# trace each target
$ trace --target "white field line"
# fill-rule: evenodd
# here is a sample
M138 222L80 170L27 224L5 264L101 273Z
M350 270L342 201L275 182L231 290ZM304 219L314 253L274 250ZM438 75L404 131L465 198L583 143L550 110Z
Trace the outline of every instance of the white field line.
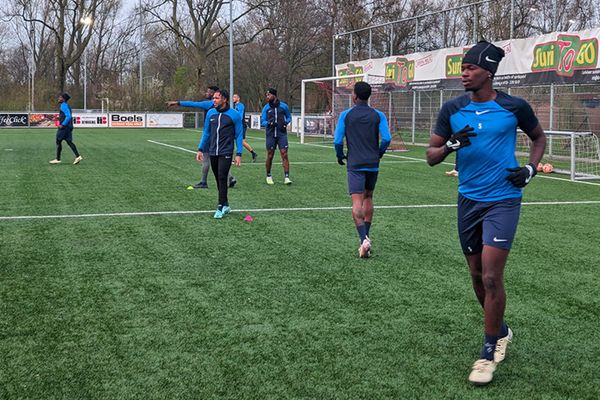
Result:
M18 216L0 216L0 220L28 220L51 219L83 218L106 217L125 217L148 216L179 215L208 214L214 213L214 210L183 210L181 211L162 211L107 213L70 214L56 215L40 215ZM351 206L335 206L333 207L301 207L279 208L264 208L234 209L233 212L238 213L258 213L281 212L309 212L328 211L351 210ZM446 208L455 208L457 204L438 204L418 205L389 205L375 206L375 209L381 210L388 209L423 209ZM578 205L600 205L600 201L554 201L550 202L523 202L522 205L527 206L555 206Z
M147 140L148 142L159 145L179 150L191 153L196 154L196 152L179 146L176 146L165 143L152 140ZM322 164L338 164L337 161L293 161L293 165L301 165ZM386 161L383 163L408 163L422 161L416 159L414 160L392 161ZM247 162L243 165L258 165L263 166L263 163L251 163ZM275 162L272 164L276 165L283 164L280 162Z
M573 181L569 179L550 176L546 176L538 173L537 177L541 178L574 183L591 185L594 186L600 186L600 183L578 180ZM398 158L406 160L411 160L415 162L426 162L426 160L418 158L404 156L393 154L385 153L384 157ZM305 145L323 148L332 149L332 146L328 145L324 145L311 143L305 143ZM441 164L449 165L454 166L454 163L444 162L440 163ZM260 138L246 136L248 138L260 140ZM174 147L176 146L166 145L170 147Z

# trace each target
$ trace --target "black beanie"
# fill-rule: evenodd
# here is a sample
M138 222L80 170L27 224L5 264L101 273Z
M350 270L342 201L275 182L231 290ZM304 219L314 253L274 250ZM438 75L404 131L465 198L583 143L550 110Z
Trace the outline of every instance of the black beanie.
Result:
M463 64L474 64L490 72L491 72L494 76L498 68L500 60L501 61L505 54L504 50L486 41L480 41L473 47L467 51L462 61Z
M68 93L64 92L63 94L62 92L60 96L65 100L63 101L69 101L71 97Z
M277 96L277 90L274 88L269 88L267 92L275 96Z

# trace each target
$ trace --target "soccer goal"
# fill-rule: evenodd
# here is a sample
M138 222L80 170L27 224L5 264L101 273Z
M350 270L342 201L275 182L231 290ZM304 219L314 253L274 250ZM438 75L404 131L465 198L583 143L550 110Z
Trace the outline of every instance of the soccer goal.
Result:
M600 149L598 137L593 132L545 131L547 138L547 143L542 163L550 163L553 167L553 172L565 174L568 174L572 180L579 180L600 179ZM518 141L518 155L525 156L528 154L531 141L523 132L520 131Z
M301 115L298 122L300 143L333 143L335 128L341 112L353 106L352 93L355 82L364 81L370 84L372 88L372 94L369 100L370 105L386 114L392 138L388 151L406 151L406 147L400 133L399 125L393 116L392 101L392 92L386 89L383 76L367 74L356 74L347 76L328 77L302 80L301 93Z

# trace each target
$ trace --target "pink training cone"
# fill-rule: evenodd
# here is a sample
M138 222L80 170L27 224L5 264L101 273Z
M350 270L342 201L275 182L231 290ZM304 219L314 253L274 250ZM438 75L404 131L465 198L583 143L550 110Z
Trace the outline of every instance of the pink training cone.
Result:
M253 217L249 215L248 215L244 217L244 221L248 221L249 222L253 221Z

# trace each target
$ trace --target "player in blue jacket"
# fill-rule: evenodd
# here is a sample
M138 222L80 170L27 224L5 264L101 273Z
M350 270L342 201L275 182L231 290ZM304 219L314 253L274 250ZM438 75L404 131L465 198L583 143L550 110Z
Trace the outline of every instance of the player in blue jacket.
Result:
M502 49L482 40L466 53L462 62L462 83L468 93L449 101L443 105L427 151L427 160L430 165L440 164L451 152L457 152L458 179L458 230L461 246L469 268L476 297L483 308L485 338L479 358L474 364L468 380L474 384L483 385L492 381L497 364L504 360L508 344L512 339L513 333L503 319L506 302L503 274L506 263L517 228L523 189L536 174L536 166L543 156L546 140L545 135L530 105L524 100L493 89L493 79L504 53ZM532 139L528 164L520 166L515 156L518 126Z
M369 233L373 216L373 195L379 171L379 163L391 141L391 137L387 120L382 112L369 106L368 101L372 91L371 86L365 82L359 82L354 85L353 98L355 106L341 113L335 131L334 142L337 159L340 165L344 165L344 160L347 160L348 187L352 200L352 214L359 237L360 243L358 251L361 258L366 258L370 256L371 244ZM347 154L344 154L344 137L348 146Z
M176 106L204 109L204 118L207 112L214 107L213 98L214 93L220 89L216 86L208 86L205 95L205 100L201 101L167 101L167 106L171 107ZM193 186L196 189L204 189L208 188L207 181L208 173L210 166L210 162L208 154L206 153L202 167L202 174L201 181ZM229 184L232 188L237 181L234 176L228 176Z
M217 184L218 192L218 206L213 218L220 219L231 211L228 200L228 175L231 167L234 149L238 149L233 160L236 166L240 166L243 147L243 127L241 115L229 106L229 93L225 90L221 89L216 91L213 98L215 107L207 112L203 132L196 157L198 161L203 161L204 155L208 153L212 170Z
M79 153L76 146L72 141L73 123L71 108L68 103L70 96L68 93L63 93L57 98L60 104L59 119L59 124L56 136L56 158L50 161L50 164L61 164L62 141L65 140L73 152L76 158L72 164L79 164L83 157Z
M252 158L252 162L256 162L257 154L252 147L246 140L246 133L248 125L246 121L245 106L241 101L239 94L234 94L232 97L233 103L233 108L241 114L243 123L244 130L243 137L244 138L243 143L244 148L248 150L251 154Z
M266 180L267 184L273 185L274 183L271 173L272 163L276 147L279 147L283 165L284 173L284 184L288 185L292 183L289 177L288 142L287 131L287 126L291 121L291 116L288 105L277 98L277 90L273 88L269 88L266 94L267 103L262 110L261 121L261 126L266 128L266 142L267 154L265 166L267 175Z

